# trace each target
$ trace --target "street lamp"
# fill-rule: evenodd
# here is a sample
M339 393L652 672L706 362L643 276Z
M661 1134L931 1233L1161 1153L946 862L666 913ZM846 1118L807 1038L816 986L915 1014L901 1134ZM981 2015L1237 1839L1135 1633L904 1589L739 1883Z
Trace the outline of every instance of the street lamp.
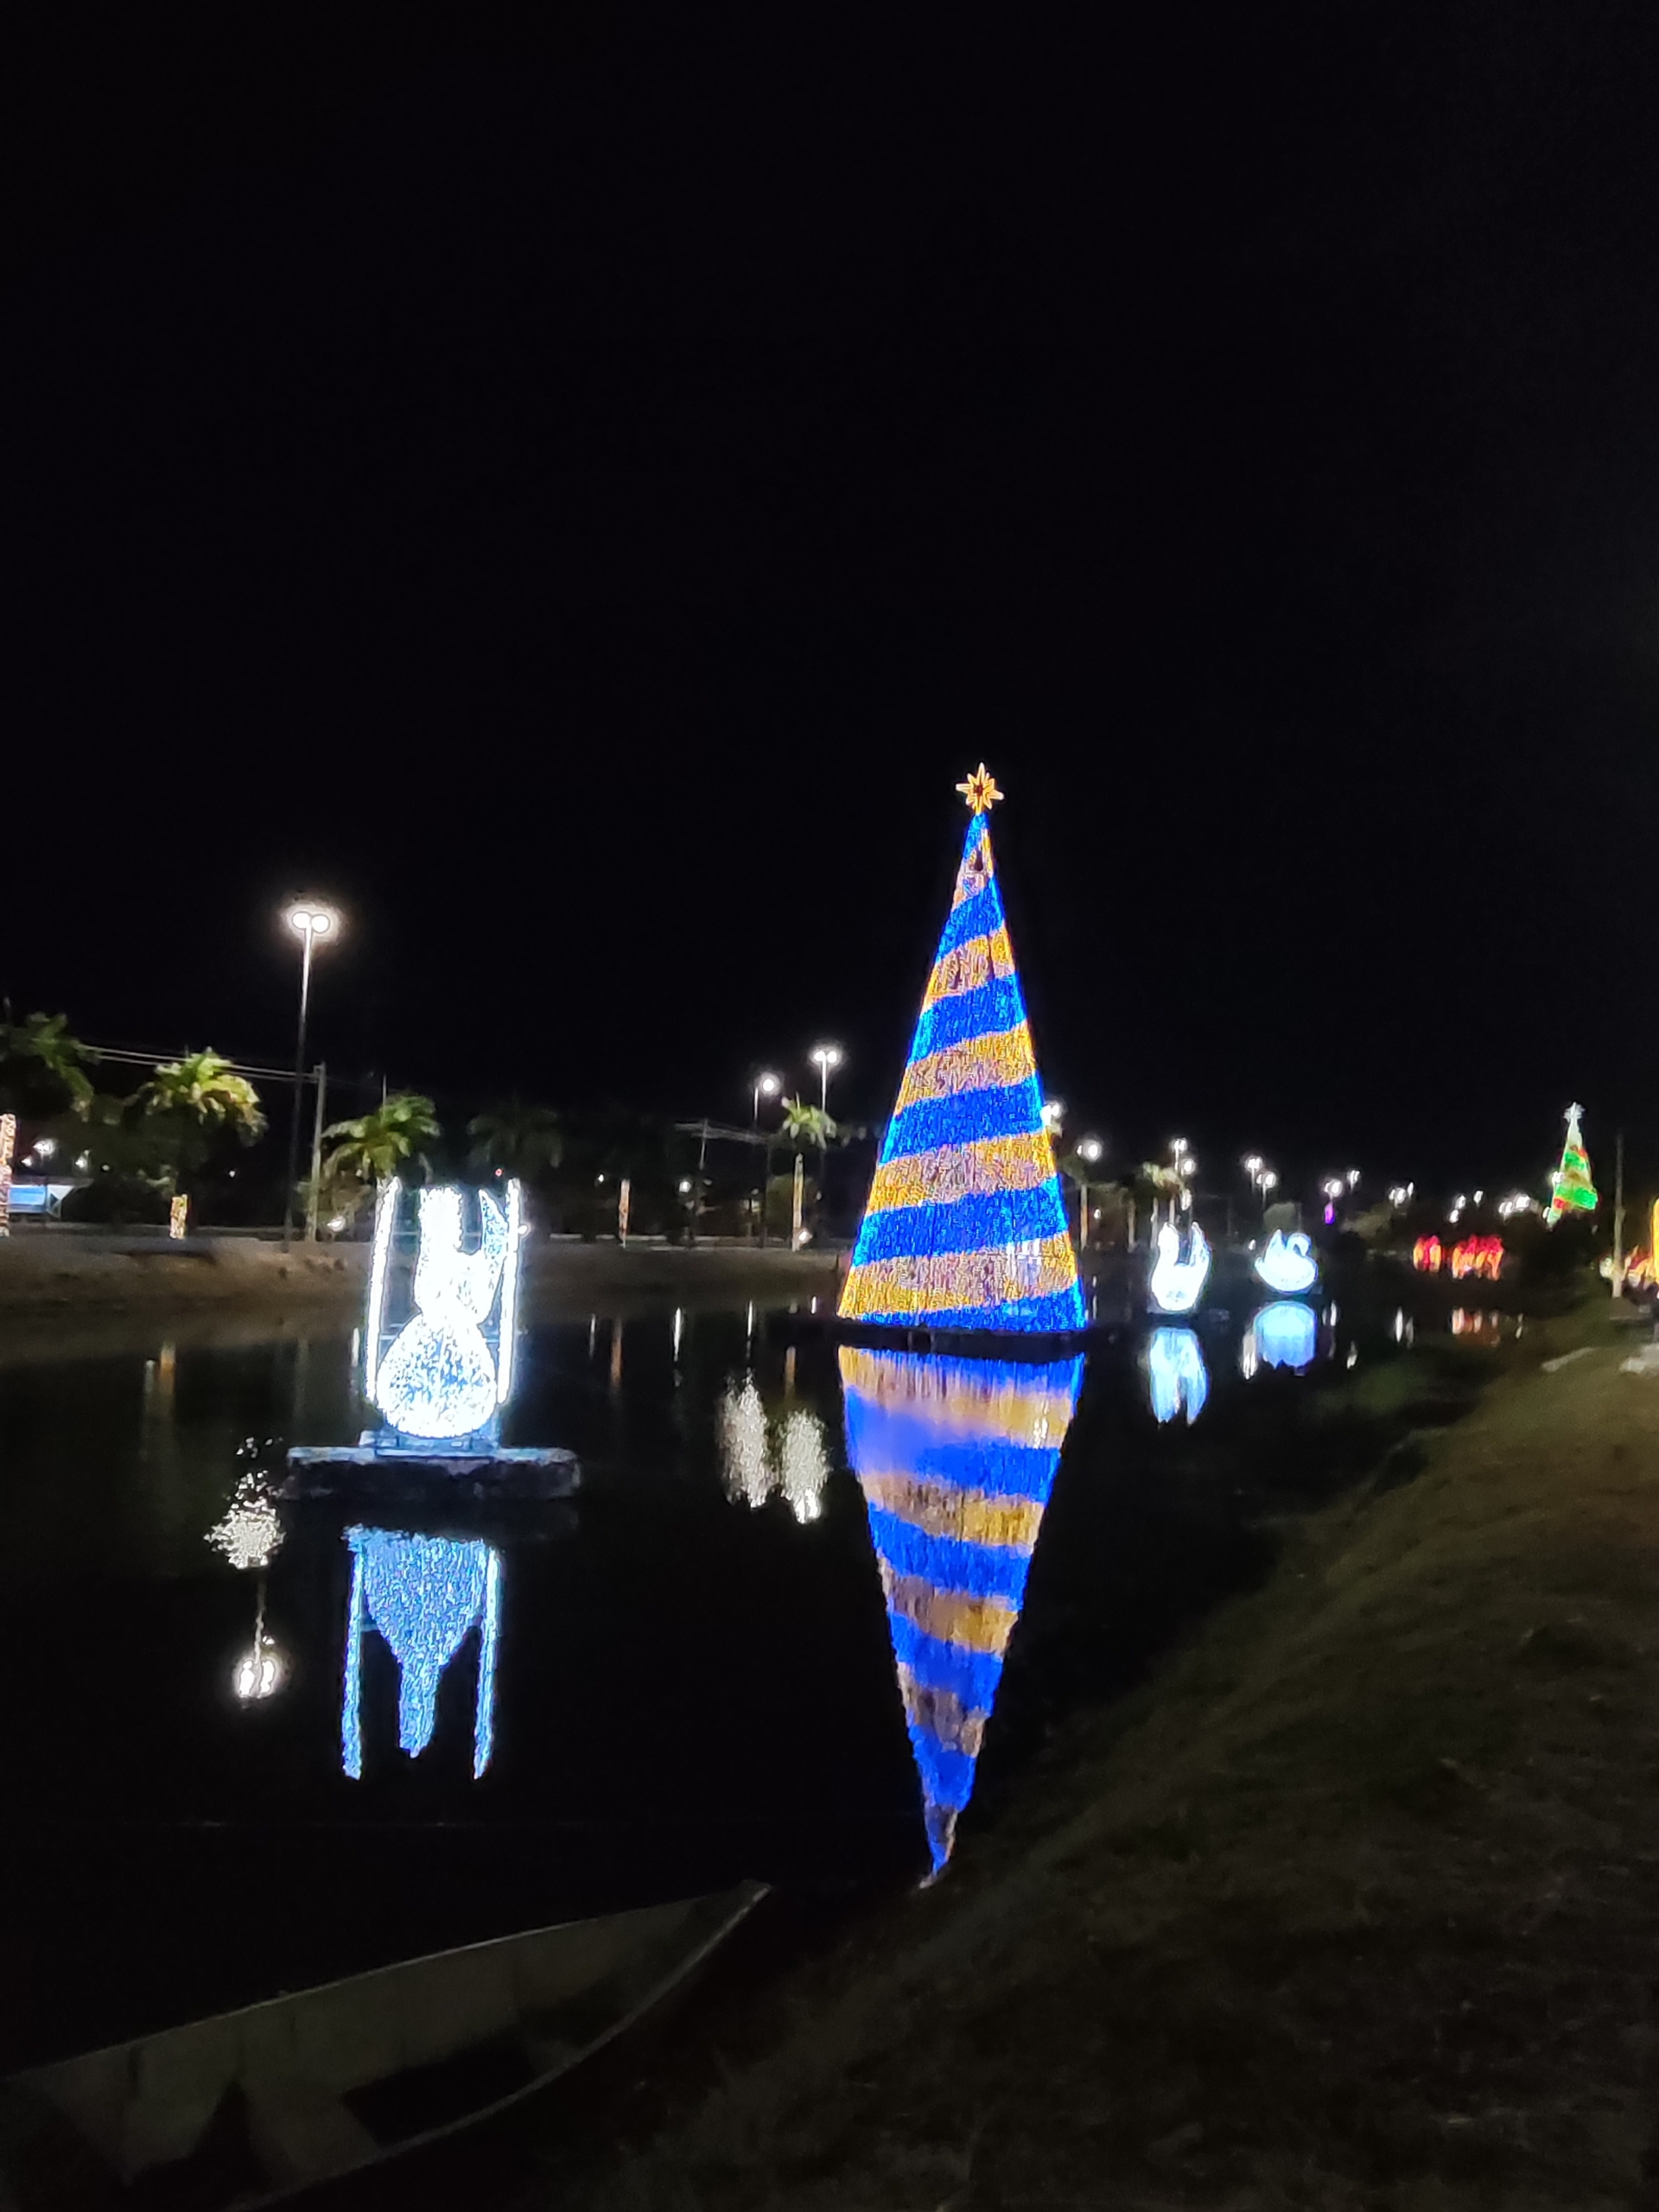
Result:
M1085 1175L1079 1175L1079 1221L1078 1248L1080 1252L1085 1248L1087 1241L1089 1213L1089 1185ZM1100 1160L1103 1148L1100 1140L1091 1135L1080 1140L1076 1147L1077 1157L1088 1166Z
M284 919L302 942L295 1071L295 1084L283 1209L283 1242L285 1248L291 1241L305 1059L305 1045L312 959L315 945L337 935L340 918L335 909L315 899L300 899L288 906Z
M1043 1103L1040 1110L1040 1118L1044 1129L1052 1138L1059 1135L1066 1109L1062 1101L1051 1099Z
M759 1103L762 1096L770 1098L778 1095L781 1089L782 1078L773 1072L760 1072L754 1078L753 1088L752 1127L758 1127Z
M841 1065L844 1056L841 1048L834 1044L822 1044L812 1048L809 1057L818 1068L821 1075L821 1109L827 1113L827 1099L828 1084L830 1071Z

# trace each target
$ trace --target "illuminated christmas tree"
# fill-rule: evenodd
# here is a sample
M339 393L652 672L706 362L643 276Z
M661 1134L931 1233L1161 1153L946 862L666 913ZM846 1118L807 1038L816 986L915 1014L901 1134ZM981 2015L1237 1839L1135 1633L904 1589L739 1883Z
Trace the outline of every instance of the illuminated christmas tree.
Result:
M1599 1196L1592 1179L1589 1159L1583 1145L1580 1121L1582 1107L1574 1103L1567 1111L1567 1128L1560 1161L1552 1178L1552 1192L1547 1218L1552 1224L1568 1211L1592 1211L1599 1203Z
M953 1847L956 1823L973 1789L976 1770L1083 1373L1081 1357L1041 1365L844 1348L840 1351L849 1459L861 1484L886 1599L895 1666L922 1795L925 1823L934 1872L942 1870Z
M961 785L971 813L954 893L840 1303L840 1319L868 1325L941 1327L968 1332L1066 1333L1085 1325L1081 1291L1052 1148L1023 999L992 859L988 810L1001 795L982 766Z

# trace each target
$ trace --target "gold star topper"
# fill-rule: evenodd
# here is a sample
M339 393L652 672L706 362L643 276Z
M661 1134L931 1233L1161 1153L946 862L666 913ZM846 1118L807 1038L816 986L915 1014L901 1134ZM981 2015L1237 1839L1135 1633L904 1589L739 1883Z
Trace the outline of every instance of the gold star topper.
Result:
M1004 797L982 761L977 769L955 787L964 798L971 813L975 815L988 811L992 806Z

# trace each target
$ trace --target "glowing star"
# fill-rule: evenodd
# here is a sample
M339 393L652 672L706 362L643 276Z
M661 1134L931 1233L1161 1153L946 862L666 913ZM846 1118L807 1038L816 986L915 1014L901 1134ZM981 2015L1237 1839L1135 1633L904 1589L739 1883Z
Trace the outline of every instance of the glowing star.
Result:
M1004 797L982 761L977 769L955 787L965 798L971 813L977 815L986 812Z
M414 1313L381 1354L402 1186L384 1185L377 1205L365 1344L366 1390L395 1432L414 1440L454 1440L490 1431L511 1390L523 1224L520 1187L515 1180L505 1186L505 1214L488 1191L475 1192L480 1242L474 1249L462 1249L464 1192L452 1186L423 1190L418 1193L419 1246L409 1284Z
M1282 1296L1293 1296L1313 1288L1318 1281L1318 1268L1307 1235L1294 1231L1288 1237L1275 1230L1265 1250L1255 1261L1255 1271L1266 1287Z
M1185 1328L1160 1328L1153 1332L1147 1347L1147 1369L1151 1409L1160 1424L1172 1421L1183 1411L1189 1424L1198 1417L1207 1400L1209 1384L1207 1370L1197 1334Z
M480 1540L426 1536L359 1526L345 1531L353 1556L341 1711L341 1745L343 1770L354 1779L362 1777L361 1646L369 1628L377 1630L393 1654L399 1668L398 1741L406 1755L419 1756L434 1735L440 1678L474 1625L479 1630L477 1685L474 1704L473 1774L480 1777L491 1761L502 1574L499 1554Z
M1194 1221L1190 1230L1189 1256L1184 1261L1179 1257L1180 1231L1168 1224L1158 1230L1158 1256L1147 1280L1152 1305L1159 1313L1173 1314L1190 1312L1197 1305L1211 1267L1210 1249L1201 1230Z
M1317 1350L1317 1319L1311 1307L1294 1300L1281 1300L1260 1309L1254 1319L1251 1330L1256 1355L1262 1364L1300 1370L1313 1363Z

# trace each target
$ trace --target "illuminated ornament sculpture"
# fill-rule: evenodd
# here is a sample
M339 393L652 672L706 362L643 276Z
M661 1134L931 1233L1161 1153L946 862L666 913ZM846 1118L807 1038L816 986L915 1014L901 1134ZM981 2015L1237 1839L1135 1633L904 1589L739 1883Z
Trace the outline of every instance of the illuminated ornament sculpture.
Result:
M1192 1329L1164 1327L1153 1331L1147 1347L1147 1369L1151 1409L1160 1424L1170 1422L1184 1411L1188 1424L1196 1420L1207 1401L1209 1376L1198 1336Z
M918 1777L933 1872L943 1870L953 1847L957 1820L971 1796L976 1764L1082 1376L1080 1358L1039 1366L842 1348L840 1356L850 1462L861 1483L885 1594L897 1673Z
M1048 1130L1025 1007L993 863L987 810L1001 795L983 767L960 786L972 810L955 889L838 1308L842 1322L894 1328L926 1327L966 1332L1076 1333L1086 1325L1082 1295Z
M346 1775L359 1779L362 1774L361 1656L363 1640L371 1626L378 1630L399 1666L398 1740L405 1754L416 1757L432 1739L440 1678L474 1625L479 1630L477 1687L474 1705L473 1774L481 1777L491 1761L502 1572L499 1553L480 1540L435 1537L358 1526L345 1531L353 1560L346 1630L341 1718L342 1765Z
M1300 1370L1313 1363L1317 1352L1317 1319L1312 1308L1294 1300L1282 1300L1259 1309L1250 1326L1255 1356L1261 1364Z
M1157 1232L1158 1257L1149 1274L1148 1289L1154 1311L1172 1314L1191 1312L1197 1304L1211 1268L1210 1247L1196 1221L1191 1225L1188 1258L1180 1259L1181 1232L1172 1224L1165 1224Z
M1416 1239L1413 1248L1413 1266L1419 1272L1439 1273L1442 1266L1444 1255L1442 1244L1439 1237L1432 1235Z
M418 1249L409 1279L410 1316L388 1344L383 1344L404 1191L396 1180L383 1185L377 1205L365 1343L365 1390L398 1438L411 1442L464 1439L490 1444L512 1386L518 1270L523 1232L520 1186L515 1179L505 1185L505 1213L487 1190L468 1194L452 1187L423 1189L417 1193ZM472 1249L463 1249L465 1198L475 1198L479 1241Z
M1504 1255L1503 1240L1494 1236L1477 1236L1465 1240L1452 1248L1449 1256L1450 1271L1454 1278L1460 1279L1471 1275L1495 1281L1500 1277Z
M1313 1288L1318 1280L1318 1268L1307 1235L1294 1231L1287 1238L1282 1231L1274 1230L1265 1250L1255 1261L1255 1271L1267 1287L1281 1296L1293 1296Z
M1567 1110L1567 1127L1560 1161L1551 1179L1551 1195L1546 1218L1551 1226L1567 1211L1593 1211L1599 1198L1591 1177L1591 1168L1579 1124L1583 1108L1575 1103Z

